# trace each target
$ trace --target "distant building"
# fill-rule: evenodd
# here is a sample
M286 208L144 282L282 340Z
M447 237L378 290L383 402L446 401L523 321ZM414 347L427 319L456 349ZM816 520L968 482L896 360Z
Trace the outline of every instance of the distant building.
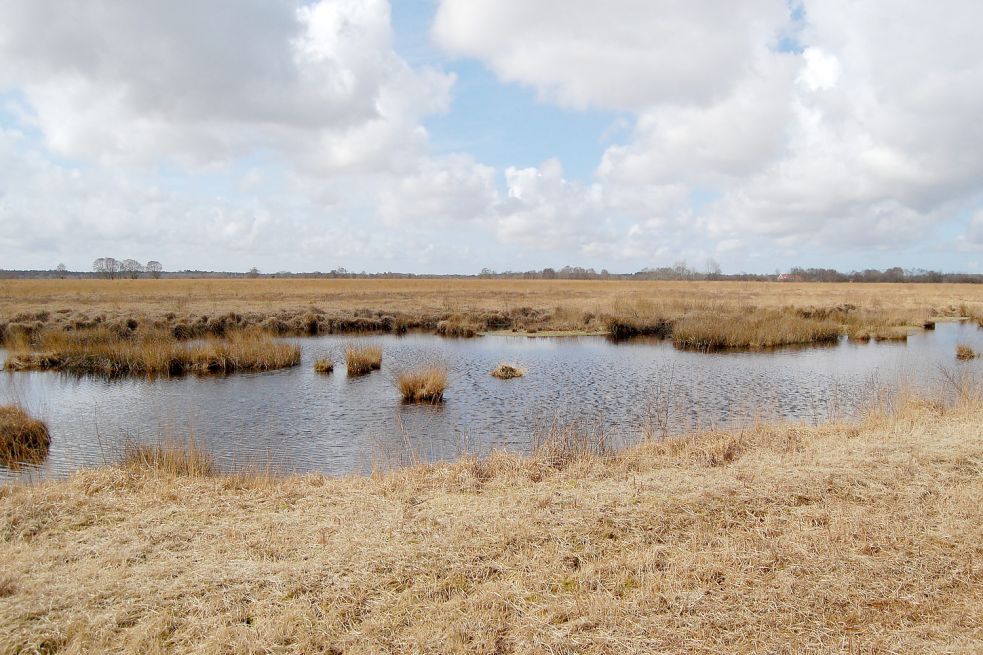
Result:
M795 274L783 273L777 276L777 281L784 282L792 282L803 281L802 275Z

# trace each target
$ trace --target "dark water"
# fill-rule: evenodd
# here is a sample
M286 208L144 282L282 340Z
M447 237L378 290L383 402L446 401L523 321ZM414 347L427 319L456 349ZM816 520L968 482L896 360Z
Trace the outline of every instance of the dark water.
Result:
M701 353L676 350L669 342L642 340L614 343L599 337L565 338L487 337L462 341L422 335L368 337L360 341L380 344L384 350L382 370L360 378L347 378L342 362L330 376L313 373L313 359L327 355L340 362L350 337L297 339L303 350L303 365L286 371L203 378L110 380L48 372L0 373L0 402L17 401L48 423L53 440L44 464L12 471L0 467L0 478L60 476L81 467L109 463L118 457L124 441L194 440L212 452L223 467L269 466L282 471L360 472L405 461L410 454L423 459L454 457L464 451L483 453L493 447L527 450L534 434L553 418L601 420L615 441L636 440L646 427L656 432L745 422L757 415L819 421L835 414L849 416L872 388L907 383L936 385L944 368L957 370L981 366L976 362L956 363L955 345L963 342L983 351L983 331L970 324L939 324L937 330L912 335L906 343L841 344L830 347L760 352ZM445 363L451 374L445 403L437 406L403 406L393 383L395 371L430 361ZM525 378L502 381L488 375L501 362L515 363L528 370Z

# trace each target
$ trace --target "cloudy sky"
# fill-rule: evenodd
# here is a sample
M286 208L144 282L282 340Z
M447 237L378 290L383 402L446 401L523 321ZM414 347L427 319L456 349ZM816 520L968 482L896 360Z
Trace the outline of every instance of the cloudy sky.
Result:
M162 260L166 269L352 270L430 272L469 272L571 265L629 271L686 261L698 269L712 257L728 272L769 272L797 265L855 269L894 266L974 271L983 261L983 6L978 0L608 0L146 0L0 0L0 268L89 268L95 256Z

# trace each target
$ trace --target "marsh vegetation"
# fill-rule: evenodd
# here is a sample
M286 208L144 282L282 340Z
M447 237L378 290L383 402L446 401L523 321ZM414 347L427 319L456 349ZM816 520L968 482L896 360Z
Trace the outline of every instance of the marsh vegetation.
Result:
M382 357L382 347L355 343L347 345L345 353L347 373L353 376L363 375L375 370L381 369Z
M327 374L333 372L334 368L334 363L332 359L327 357L322 357L315 360L313 368L316 373Z
M107 376L140 375L223 374L245 371L266 371L294 366L300 362L300 350L298 346L276 341L267 334L255 329L231 330L222 337L211 337L196 341L180 341L168 332L156 329L112 329L107 326L69 331L47 329L30 336L23 334L7 341L8 355L4 365L7 370L53 370L77 373L93 373Z
M525 376L525 369L513 364L501 363L489 373L494 377L505 380L521 377Z
M47 455L50 443L50 435L47 425L42 421L31 416L22 408L16 405L1 405L0 410L0 465L14 467L23 462L38 462L43 460Z
M418 368L398 373L396 380L397 387L404 402L413 403L438 403L443 401L448 379L448 372L446 367L438 364L429 364Z
M681 341L689 342L698 329L698 342L743 347L800 340L812 333L820 341L828 339L827 329L807 329L803 320L835 325L838 331L856 340L904 339L909 332L925 329L939 318L983 319L983 285L931 284L830 284L816 283L493 280L328 280L296 279L212 280L0 280L0 339L8 341L47 330L71 331L102 327L118 330L135 326L169 332L178 340L198 339L253 327L273 335L298 335L380 333L402 334L411 329L465 338L485 333L544 334L608 334L619 339L643 334L671 338L682 327ZM732 322L744 323L739 330L724 326Z

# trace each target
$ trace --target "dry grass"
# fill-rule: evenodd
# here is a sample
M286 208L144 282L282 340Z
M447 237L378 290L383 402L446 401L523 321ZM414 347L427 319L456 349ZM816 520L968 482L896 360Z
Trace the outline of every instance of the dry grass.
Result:
M835 284L732 282L553 281L531 280L203 280L0 280L0 337L7 339L43 329L76 329L106 325L123 328L129 323L166 330L183 339L223 335L226 331L255 325L273 334L392 332L420 329L461 336L487 331L591 333L607 332L617 337L645 334L670 336L673 322L687 315L713 314L728 316L768 309L798 317L833 321L851 336L874 338L883 328L906 327L919 329L939 317L983 317L983 285Z
M20 407L13 405L0 406L0 464L13 468L24 462L38 463L44 460L47 455L50 443L50 437L48 429L44 422L32 417Z
M0 652L570 653L975 653L983 651L983 496L983 408L976 393L953 405L918 399L896 405L893 414L874 413L861 424L764 425L648 443L621 453L607 453L599 439L556 439L589 447L558 448L527 459L503 453L361 478L333 480L317 476L270 478L163 475L145 467L85 471L66 481L0 488Z
M448 371L445 367L438 365L428 365L417 369L399 373L396 380L398 389L404 402L415 403L438 403L443 401L444 392L447 386Z
M799 317L793 314L785 314L771 310L761 310L751 313L729 316L722 316L718 314L703 314L684 317L677 321L672 327L672 340L677 346L708 351L731 348L769 348L791 345L830 342L835 342L841 334L841 328L833 321Z
M314 363L314 371L318 373L325 374L331 373L334 369L334 363L332 359L328 358L319 358Z
M131 473L190 477L205 477L217 474L218 470L211 455L202 449L191 439L185 443L169 442L150 445L137 443L128 443L124 445L120 466Z
M525 370L515 365L506 363L501 363L489 373L494 377L505 380L522 377L525 375Z
M195 343L178 341L170 333L153 329L138 329L132 332L100 327L76 331L45 330L30 340L22 337L7 345L11 352L4 366L9 370L59 370L77 373L94 373L110 376L133 375L177 375L187 373L232 373L238 371L264 371L294 366L300 362L300 350L297 346L278 342L258 330L237 330L228 332L223 339L214 337Z
M356 344L349 344L346 349L346 366L349 375L363 375L381 368L382 355L382 351L381 347Z
M965 344L959 344L956 348L956 358L959 360L969 360L977 358L979 355L973 348Z

